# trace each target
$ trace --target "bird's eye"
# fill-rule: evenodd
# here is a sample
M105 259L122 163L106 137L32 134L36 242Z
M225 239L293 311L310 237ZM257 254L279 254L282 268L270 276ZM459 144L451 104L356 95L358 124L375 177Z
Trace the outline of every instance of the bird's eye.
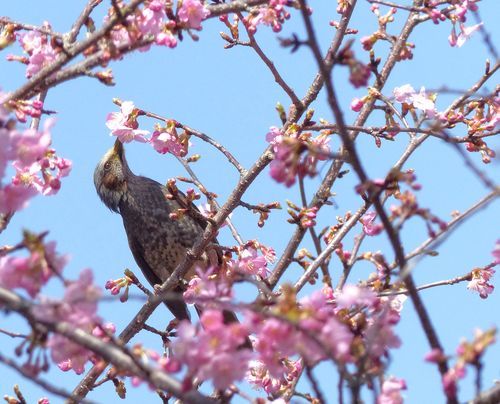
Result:
M109 162L107 162L104 164L104 168L105 170L109 170L111 167L111 162L107 161Z

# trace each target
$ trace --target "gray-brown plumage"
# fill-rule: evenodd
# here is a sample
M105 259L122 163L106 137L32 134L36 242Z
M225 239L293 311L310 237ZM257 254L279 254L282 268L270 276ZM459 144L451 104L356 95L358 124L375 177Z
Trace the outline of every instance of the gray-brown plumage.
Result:
M149 178L135 175L130 169L127 163L123 146L117 139L113 147L107 152L97 166L94 173L94 182L98 195L106 206L113 211L119 213L122 217L130 248L136 262L151 285L161 284L167 279L184 257L186 250L192 247L203 232L203 227L189 215L185 215L181 218L176 220L171 219L169 214L180 208L179 202L165 198L168 192L163 185ZM180 320L189 319L189 314L186 304L181 300L165 302L171 312ZM174 291L181 292L183 288L179 287Z

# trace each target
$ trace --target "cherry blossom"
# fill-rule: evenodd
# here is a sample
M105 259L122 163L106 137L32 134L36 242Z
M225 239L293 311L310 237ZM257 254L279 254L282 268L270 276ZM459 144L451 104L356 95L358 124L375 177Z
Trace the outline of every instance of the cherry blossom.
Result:
M176 156L182 157L186 155L187 151L186 142L183 142L175 132L175 129L166 127L168 128L160 130L155 130L152 135L150 142L154 149L159 153L164 154L168 152Z
M363 106L364 104L363 100L358 98L354 98L351 102L350 107L354 112L359 112Z
M261 24L271 27L274 32L278 32L282 30L282 25L286 20L290 18L290 14L286 11L285 7L289 2L286 0L270 0L267 4L263 5L258 8L258 12L250 13L243 20L248 29L251 33L255 33L257 31L257 27Z
M162 32L165 23L164 21L166 17L165 8L165 1L158 0L154 0L150 2L143 8L141 13L136 19L139 29L142 34L147 34L156 35Z
M264 362L257 360L250 361L248 372L245 379L256 388L260 389L261 388L268 394L278 396L287 390L287 389L296 379L301 374L302 366L302 361L300 360L293 361L285 358L282 362L284 371L280 377L273 377L269 372Z
M224 389L236 381L243 379L247 371L248 364L253 355L249 349L241 347L248 335L246 327L242 324L236 323L224 324L222 312L210 309L203 312L200 319L201 327L197 327L186 321L181 322L178 329L178 337L172 344L175 359L187 366L188 373L185 378L197 377L201 380L212 380L216 389Z
M472 278L467 285L467 289L477 292L482 299L486 299L494 290L494 286L489 282L496 271L492 268L497 264L493 264L482 268L478 268L474 269L471 273Z
M435 117L437 113L435 107L433 95L427 94L423 86L418 93L414 90L412 86L407 84L400 87L396 87L393 91L394 96L396 101L410 105L412 105L414 108L422 110L429 118Z
M23 186L18 186L9 184L4 187L0 189L0 213L5 214L23 209L28 205L29 200L37 194L37 192L34 188Z
M363 288L352 284L347 284L340 292L335 293L335 300L338 307L343 308L350 308L353 306L365 306L370 307L374 305L378 300L376 294L371 290L367 288Z
M24 289L31 297L35 297L43 286L53 277L61 273L69 258L56 254L56 242L43 243L34 237L32 242L30 236L25 236L26 242L29 254L29 257L20 257L9 255L0 257L0 286L11 289L18 288Z
M231 286L223 277L222 271L219 271L215 268L204 269L198 268L196 270L196 275L192 277L188 284L188 286L183 294L186 303L191 304L196 302L201 304L204 306L219 302L230 301L233 296L233 292Z
M250 246L238 249L238 256L236 260L231 260L228 265L231 270L245 274L252 275L258 275L265 279L268 275L268 271L267 265L268 259L265 255L260 255L256 247L248 245Z
M460 379L464 378L466 374L466 370L462 363L449 369L442 378L443 389L447 397L451 399L456 399L457 392L458 388L457 389L457 384Z
M364 233L369 236L374 236L380 234L383 230L383 225L381 224L376 224L375 226L374 222L376 216L376 212L373 211L365 213L359 220L362 224Z
M43 321L53 322L58 321L66 322L79 329L90 334L91 332L98 336L100 332L94 332L95 327L100 323L100 319L97 315L97 303L102 295L100 289L93 284L93 275L90 269L86 269L81 272L78 280L70 282L68 282L63 299L59 301L42 298L40 304L35 309L35 314L37 318ZM84 371L84 367L87 361L93 357L93 352L59 334L54 334L49 337L47 345L51 352L51 356L54 362L57 362L62 371L74 370L75 373L80 374ZM113 330L110 327L108 331Z
M28 129L23 132L14 131L12 135L12 146L14 150L16 158L19 162L25 166L29 165L36 161L40 160L45 154L51 142L51 136L49 130L52 125L53 120L47 120L45 126L45 130L41 132L32 129Z
M266 140L273 146L274 158L270 165L270 175L278 182L283 182L288 188L295 183L297 174L301 177L310 176L312 177L316 175L316 168L318 161L326 160L330 152L329 142L330 138L325 134L321 134L316 137L312 137L310 133L299 133L296 127L289 128L288 133L284 134L276 127L271 127L266 136Z
M46 36L37 31L29 31L19 34L19 42L24 51L29 55L28 66L26 72L26 77L30 78L40 71L44 67L55 61L58 55L57 51L51 46Z
M120 112L113 112L108 114L106 120L106 125L111 131L110 135L117 136L122 143L128 143L134 140L145 143L148 140L144 137L150 132L138 129L137 114L137 110L132 101L125 101L121 103Z
M399 379L393 376L391 376L383 381L381 392L377 399L377 404L403 404L403 398L401 395L401 391L407 389L406 383L403 379Z
M449 42L452 47L456 46L461 48L467 40L469 40L473 33L477 31L482 25L482 23L477 24L472 26L466 27L461 22L460 27L460 32L457 37L455 25L453 25L451 34L448 38Z
M180 9L178 11L179 20L183 23L189 28L201 30L201 22L209 16L209 12L201 1L197 0L182 0Z

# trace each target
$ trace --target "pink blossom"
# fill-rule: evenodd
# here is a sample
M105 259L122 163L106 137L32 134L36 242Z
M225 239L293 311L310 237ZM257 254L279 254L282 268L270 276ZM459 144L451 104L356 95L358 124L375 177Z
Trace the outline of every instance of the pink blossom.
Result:
M244 325L237 323L224 324L222 312L214 310L205 310L201 316L200 321L203 327L196 327L186 321L181 322L178 331L178 338L173 342L172 347L175 359L187 366L188 370L186 377L197 377L201 380L211 379L216 389L224 389L234 382L243 378L247 370L249 361L253 355L250 350L241 347L248 335L248 331Z
M457 382L461 379L465 377L466 371L463 364L457 365L449 369L443 377L442 379L442 383L444 391L447 397L450 398L456 399L457 391Z
M190 28L194 29L201 30L201 21L207 18L210 13L203 3L198 0L182 0L182 4L180 9L178 11L179 20Z
M436 363L440 363L442 361L446 359L446 357L441 349L437 348L435 348L425 355L424 360L428 362Z
M214 218L217 212L213 206L209 203L205 203L197 206L201 214L206 217L211 219ZM220 227L221 228L226 226L227 225L227 221L228 220L224 221ZM233 213L229 214L228 218L232 218L232 214Z
M82 374L85 369L85 365L93 355L93 352L59 334L53 334L49 339L47 343L47 348L50 349L52 359L62 371L66 371L73 370L78 375Z
M411 99L414 107L423 111L427 114L427 116L431 118L435 116L436 112L435 110L435 106L434 102L425 91L425 87L422 87L419 93L413 95Z
M22 185L17 186L9 184L4 187L0 189L0 213L5 214L23 209L27 206L29 200L37 194L36 190L30 187Z
M264 362L257 360L250 361L248 372L246 378L246 380L257 388L261 388L269 395L279 396L280 392L284 392L290 384L294 382L301 373L302 367L302 361L300 360L294 361L289 359L285 359L282 361L284 370L283 374L278 377L271 376Z
M469 40L473 33L477 31L483 24L484 23L480 23L475 25L467 27L466 27L462 24L460 24L460 29L461 31L458 36L456 40L456 46L459 47L463 46L467 40Z
M265 256L259 255L257 250L252 247L247 247L240 251L238 255L238 259L230 262L229 265L231 269L237 272L241 272L245 274L252 275L258 275L264 278L266 278L268 274L267 261Z
M155 41L157 45L161 45L166 46L170 48L173 48L177 46L177 40L173 34L169 30L161 32L160 33L156 35L156 39Z
M384 228L382 224L375 224L373 223L375 219L376 215L376 212L372 211L364 214L359 220L362 224L364 233L369 236L374 236L379 234L383 231L383 227Z
M187 151L186 146L180 142L179 137L175 133L167 131L160 131L156 130L153 133L150 141L155 150L160 153L164 154L168 152L176 156L182 156L186 155Z
M343 308L350 308L353 306L367 306L369 307L373 305L378 302L378 298L374 292L370 289L350 284L346 284L341 291L336 294L336 302L338 307Z
M293 166L287 165L284 161L279 159L276 159L271 162L270 167L270 174L273 179L280 183L284 183L288 187L292 186L296 182L297 166ZM281 151L280 155L283 156L286 154L286 145Z
M31 297L35 297L38 293L43 285L47 283L51 277L62 272L63 268L67 262L67 257L58 255L55 250L56 242L49 242L45 244L40 244L35 247L28 257L17 257L10 255L4 256L0 258L0 286L11 289L18 288L25 289Z
M196 302L200 303L209 304L218 301L229 301L233 296L233 292L231 286L223 279L221 279L222 274L216 272L216 268L209 268L208 270L197 268L196 275L191 278L187 288L183 294L186 303L191 304Z
M120 112L108 113L106 120L106 125L111 131L111 135L117 136L122 143L128 143L134 140L145 143L148 140L144 137L150 132L143 130L137 129L138 127L135 105L130 101L124 101L121 105Z
M28 65L26 72L26 77L30 78L37 73L44 67L56 60L58 53L52 47L45 36L39 32L35 31L29 31L19 34L19 41L24 51L29 54Z
M165 21L166 16L165 9L165 2L158 0L153 0L143 8L141 14L136 19L137 24L139 29L142 34L146 35L150 34L155 35L159 34L162 30L165 24L164 19Z
M260 7L256 13L250 13L243 19L250 32L255 33L257 30L258 25L263 24L271 27L274 32L279 32L282 28L282 24L291 16L286 10L284 6L287 5L287 0L270 0L267 4Z
M396 101L402 103L409 103L409 101L415 92L414 88L410 85L408 84L402 85L404 86L394 88L393 93Z
M345 363L352 360L350 353L353 335L347 326L337 319L334 306L331 302L331 290L326 289L316 291L306 298L301 299L300 303L305 315L303 315L299 322L301 329L305 330L309 333L299 333L297 337L295 348L300 354L306 358L309 363L315 363L332 354L336 359ZM310 338L313 334L316 338Z
M266 141L273 145L273 146L277 146L282 141L283 137L283 135L281 131L278 127L272 126L271 126L268 133L266 135ZM275 147L273 149L276 151Z
M285 370L281 358L291 356L297 353L296 345L300 342L296 339L300 336L294 331L293 327L289 324L283 321L273 318L269 318L262 323L258 329L254 345L254 348L258 355L259 360L264 363L271 377L280 377Z
M354 98L351 103L350 106L351 110L352 110L355 112L359 112L363 106L364 104L364 103L361 99L357 98Z
M403 398L401 395L401 391L407 389L406 382L402 379L398 379L394 376L390 376L383 382L381 392L377 399L377 404L403 404Z
M37 318L43 321L53 322L56 321L69 323L74 327L91 334L100 320L97 314L97 303L101 296L101 290L93 284L93 276L90 269L86 269L81 272L79 279L68 283L66 289L63 299L60 301L55 301L41 298L41 303L36 307L34 313ZM58 363L60 368L65 371L73 369L77 374L81 374L87 361L93 357L93 353L80 345L71 341L61 335L55 334L50 336L46 346L51 350L51 356L54 362ZM104 326L111 333L112 327Z
M111 30L110 35L111 39L115 47L119 48L117 47L128 45L132 45L133 41L127 29L122 26L116 26ZM127 18L127 22L130 22L130 18ZM106 23L107 19L105 19Z
M365 333L365 343L368 354L373 358L378 358L387 353L390 348L399 348L401 345L401 341L394 331L394 326L399 320L399 314L385 308L380 311L372 314Z
M467 285L467 289L474 291L478 293L482 299L486 299L494 290L494 286L489 282L496 271L492 268L497 264L494 263L490 265L483 268L478 268L474 269L471 273L472 278Z
M25 166L27 166L40 159L44 156L51 142L51 138L49 130L52 125L51 122L45 124L46 128L42 133L32 129L28 129L23 132L14 132L13 135L12 143L17 160Z
M433 118L437 113L435 109L435 104L432 95L426 93L425 89L423 86L418 93L414 90L412 86L408 84L404 85L405 86L395 88L393 91L394 97L395 95L395 100L401 103L405 103L413 106L414 108L422 110L429 118Z
M478 7L474 2L478 0L464 0L461 2L459 1L455 6L455 11L453 15L455 17L461 22L465 22L466 18L466 14L468 10L475 11L477 11Z
M372 49L373 46L377 40L378 39L376 35L372 35L368 36L365 36L360 39L360 41L362 45L364 50L368 51Z
M346 325L340 322L336 317L333 316L328 318L323 326L319 335L319 339L323 342L324 346L328 348L330 352L332 352L336 359L345 363L346 362L352 359L350 354L351 346L353 339L353 335ZM326 357L326 352L317 352L318 354L317 361ZM315 360L314 356L309 351L309 360ZM323 351L323 347L318 347Z

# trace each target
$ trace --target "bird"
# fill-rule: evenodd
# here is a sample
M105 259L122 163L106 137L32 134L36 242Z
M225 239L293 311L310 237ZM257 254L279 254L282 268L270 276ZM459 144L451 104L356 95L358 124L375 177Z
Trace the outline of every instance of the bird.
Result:
M161 284L168 278L185 256L187 250L191 248L201 236L206 225L188 214L173 219L172 214L182 207L177 200L168 198L169 192L165 186L152 179L134 174L129 167L122 142L117 138L113 147L106 152L96 167L94 173L94 184L98 195L106 207L121 215L132 255L147 280L152 286ZM180 299L169 299L164 303L178 320L190 320L190 315L186 303L182 300L183 284L179 283L173 291L180 295ZM186 276L186 280L193 276L198 265L209 267L210 261L206 256L195 263ZM227 323L237 321L234 313L225 310L224 317ZM200 307L196 306L199 315L201 311Z

